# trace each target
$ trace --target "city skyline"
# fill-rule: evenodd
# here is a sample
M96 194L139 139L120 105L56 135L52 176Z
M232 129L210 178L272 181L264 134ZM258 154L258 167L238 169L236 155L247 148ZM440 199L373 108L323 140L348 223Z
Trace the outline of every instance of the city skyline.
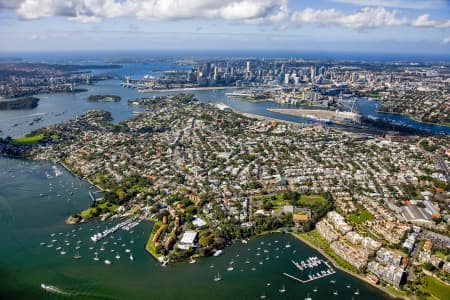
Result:
M234 1L158 1L148 2L136 0L114 1L110 0L90 1L68 1L36 0L8 1L2 0L0 4L0 41L3 45L2 52L27 51L47 51L114 50L118 51L137 50L181 50L204 50L223 51L236 50L299 51L395 53L434 55L448 55L450 48L450 34L449 1L434 0L426 1L373 1L369 4L359 0L340 0L301 2L282 0Z

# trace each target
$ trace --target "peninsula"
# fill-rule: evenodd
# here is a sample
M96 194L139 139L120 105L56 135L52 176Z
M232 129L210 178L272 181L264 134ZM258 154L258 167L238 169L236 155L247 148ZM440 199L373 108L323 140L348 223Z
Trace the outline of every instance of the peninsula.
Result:
M121 97L116 95L91 95L88 97L88 101L95 102L117 102L121 100Z
M0 100L0 110L10 110L27 109L31 109L37 107L40 99L35 97L24 97L22 98Z

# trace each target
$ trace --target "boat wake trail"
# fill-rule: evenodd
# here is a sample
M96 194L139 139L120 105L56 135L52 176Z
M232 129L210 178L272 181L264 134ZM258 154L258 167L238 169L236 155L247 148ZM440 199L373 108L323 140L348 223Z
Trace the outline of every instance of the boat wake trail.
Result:
M61 295L68 297L74 297L82 299L94 299L115 300L119 300L119 298L112 297L107 295L103 295L91 292L83 292L79 291L69 292L67 291L52 285L41 284L41 288L47 291L48 292Z
M66 295L67 296L71 295L71 294L56 287L51 285L47 285L42 283L40 287L48 292L54 293L62 295Z

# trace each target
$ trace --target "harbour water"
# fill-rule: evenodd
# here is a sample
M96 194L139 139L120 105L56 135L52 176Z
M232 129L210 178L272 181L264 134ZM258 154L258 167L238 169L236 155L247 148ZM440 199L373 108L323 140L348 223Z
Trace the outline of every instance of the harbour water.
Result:
M91 200L88 194L92 187L63 170L63 176L53 176L52 163L0 158L0 167L0 256L0 299L258 299L264 294L269 299L303 299L309 293L313 299L327 299L332 296L338 299L382 299L386 297L373 287L338 270L332 275L303 284L284 276L283 272L303 278L320 271L320 269L299 271L290 260L300 261L312 256L324 259L318 252L286 234L274 234L253 238L246 244L239 242L225 249L223 256L198 259L193 265L188 262L162 267L143 250L152 224L146 221L129 231L119 230L101 242L93 243L89 237L98 230L110 227L119 221L92 222L76 226L65 225L64 220L67 216L88 206ZM222 280L216 283L213 278L219 273ZM82 258L74 259L77 250ZM286 292L278 292L284 284ZM104 260L111 260L111 265L104 264ZM42 283L51 288L45 289L41 288ZM98 262L94 260L96 251L99 258ZM130 252L135 260L128 259ZM358 288L360 295L353 294ZM115 259L118 252L121 259ZM233 271L227 270L232 265ZM52 175L49 179L45 173ZM337 290L338 296L332 294Z

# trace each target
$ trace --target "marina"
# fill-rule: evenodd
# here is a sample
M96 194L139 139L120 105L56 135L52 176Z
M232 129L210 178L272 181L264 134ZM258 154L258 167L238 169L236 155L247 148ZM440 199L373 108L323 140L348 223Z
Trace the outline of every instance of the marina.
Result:
M301 263L296 262L291 259L292 264L300 271L310 270L308 277L308 279L301 279L297 277L284 272L283 271L283 275L302 283L307 283L335 274L336 272L330 265L327 261L320 259L316 257L308 257L306 261L301 261ZM319 271L315 273L312 273L311 270L323 264L327 267L327 269Z
M134 218L132 218L121 222L108 229L106 229L100 233L97 232L97 233L90 237L90 238L93 242L97 242L101 240L114 233L121 228L127 231L139 225L139 222L135 221L134 222Z

